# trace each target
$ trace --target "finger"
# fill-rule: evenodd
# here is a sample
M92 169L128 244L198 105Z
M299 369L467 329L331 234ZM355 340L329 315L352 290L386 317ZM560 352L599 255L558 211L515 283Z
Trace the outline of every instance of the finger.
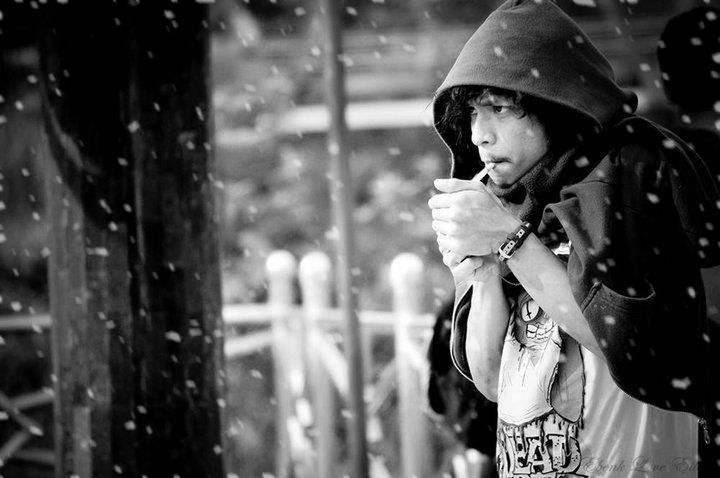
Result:
M502 202L491 190L487 189L486 190L487 193L493 201L503 209L505 209L505 205Z
M434 220L431 225L433 229L437 234L446 235L452 235L457 233L457 225L453 222L440 221Z
M443 256L443 263L447 266L452 268L456 266L466 258L466 256L462 256L458 254L451 252L446 252Z
M484 262L485 262L483 258L479 256L469 256L460 261L453 271L455 275L461 277L468 276L477 269L483 266Z
M434 186L440 191L444 193L451 193L461 191L470 190L475 191L484 189L486 187L479 181L464 180L453 178L447 179L443 178L434 180Z
M457 241L449 236L441 235L437 235L437 242L440 247L450 251L455 251L455 247L457 246Z
M440 208L438 209L432 209L431 213L434 220L443 221L448 221L452 220L456 218L456 213L454 209L450 208Z
M467 264L468 267L472 267L473 270L481 267L487 262L486 256L465 256L462 262Z
M452 202L451 197L447 194L437 194L428 199L428 204L431 209L444 208L449 207Z
M431 209L448 208L448 207L457 206L463 207L473 196L476 196L482 191L478 190L461 190L451 193L442 193L434 195L429 199L428 204Z

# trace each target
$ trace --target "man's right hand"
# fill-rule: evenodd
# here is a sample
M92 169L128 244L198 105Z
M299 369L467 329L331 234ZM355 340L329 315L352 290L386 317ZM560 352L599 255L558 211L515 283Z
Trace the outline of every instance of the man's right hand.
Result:
M483 281L488 278L488 274L497 273L497 260L493 255L487 256L461 256L440 246L440 251L443 256L443 263L449 268L454 280L456 286L462 284L474 281Z

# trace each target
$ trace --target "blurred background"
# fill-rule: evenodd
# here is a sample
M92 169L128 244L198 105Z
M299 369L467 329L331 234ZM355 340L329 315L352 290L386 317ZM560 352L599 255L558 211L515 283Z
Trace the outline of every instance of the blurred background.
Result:
M210 4L211 66L207 80L212 99L214 164L224 304L264 303L268 297L265 263L272 251L284 249L298 258L311 251L332 252L333 242L328 176L326 86L323 77L324 34L319 3L307 0L219 0L202 2ZM350 158L357 266L354 270L361 310L389 310L393 302L388 267L396 255L407 251L421 257L424 267L423 311L432 315L452 295L452 283L437 251L427 203L434 178L449 176L449 155L430 127L430 106L434 89L439 85L466 39L500 2L480 0L344 0L342 4ZM31 7L21 10L0 8L0 301L1 320L31 319L48 313L47 259L50 253L46 166L47 146L43 134L39 85L40 71L34 6L45 2L15 0ZM619 83L639 94L639 113L667 125L674 115L663 94L655 56L658 37L669 18L696 5L718 2L683 0L557 0L557 4L575 18L612 63ZM228 476L263 477L275 475L277 427L272 355L266 349L226 358L227 398L223 429L227 441L226 462ZM7 327L0 332L0 392L11 397L52 388L48 331L40 325L28 328ZM371 448L392 476L398 476L397 404L391 393L378 412L384 429ZM41 461L23 460L21 454L0 469L4 477L52 476L52 469ZM369 350L374 357L370 376L380 374L393 355L393 338L376 339ZM452 438L438 430L432 439L440 468L443 449L453 447ZM12 438L16 428L7 413L0 411L0 444ZM27 413L49 430L53 423L48 403ZM48 451L52 446L52 432L27 444L27 449ZM343 437L342 412L337 413L337 437ZM234 329L234 335L256 330L250 325Z

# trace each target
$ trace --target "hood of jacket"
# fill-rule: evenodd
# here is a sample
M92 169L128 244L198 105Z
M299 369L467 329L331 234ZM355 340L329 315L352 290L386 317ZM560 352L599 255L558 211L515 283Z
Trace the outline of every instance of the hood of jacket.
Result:
M621 113L631 113L638 103L634 94L623 91L615 82L613 70L606 58L596 49L587 36L574 21L550 0L509 0L503 4L486 19L466 43L444 81L437 91L433 105L434 123L437 131L453 154L453 177L469 178L477 168L478 156L465 160L476 164L462 164L463 154L456 145L457 132L438 124L444 111L448 90L456 86L488 86L517 91L563 105L586 116L603 129Z

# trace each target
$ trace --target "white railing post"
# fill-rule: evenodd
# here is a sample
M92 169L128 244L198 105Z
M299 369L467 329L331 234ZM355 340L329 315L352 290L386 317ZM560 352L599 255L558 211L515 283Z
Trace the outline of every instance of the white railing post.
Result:
M335 447L334 442L334 422L336 407L336 401L331 378L318 352L318 344L323 332L319 323L320 320L330 307L332 286L331 282L332 266L329 257L321 252L312 252L303 257L300 263L299 274L305 315L307 339L306 356L311 387L315 427L314 435L317 457L316 478L332 478L334 474Z
M288 478L292 476L292 459L290 437L288 429L293 413L293 403L291 389L289 364L291 364L292 356L290 349L290 332L288 328L291 310L294 300L294 281L297 269L297 261L289 251L278 250L271 253L266 260L266 270L268 281L268 302L273 318L272 326L275 397L277 409L277 437L276 460L276 477L281 478Z
M416 255L406 253L398 255L393 261L390 270L390 278L393 291L394 309L397 315L395 326L395 350L398 378L399 419L401 446L401 477L406 478L422 477L430 475L432 461L425 416L423 410L426 403L426 395L423 366L425 366L424 354L419 351L418 344L411 332L412 322L418 318L421 312L424 294L423 287L423 263Z

